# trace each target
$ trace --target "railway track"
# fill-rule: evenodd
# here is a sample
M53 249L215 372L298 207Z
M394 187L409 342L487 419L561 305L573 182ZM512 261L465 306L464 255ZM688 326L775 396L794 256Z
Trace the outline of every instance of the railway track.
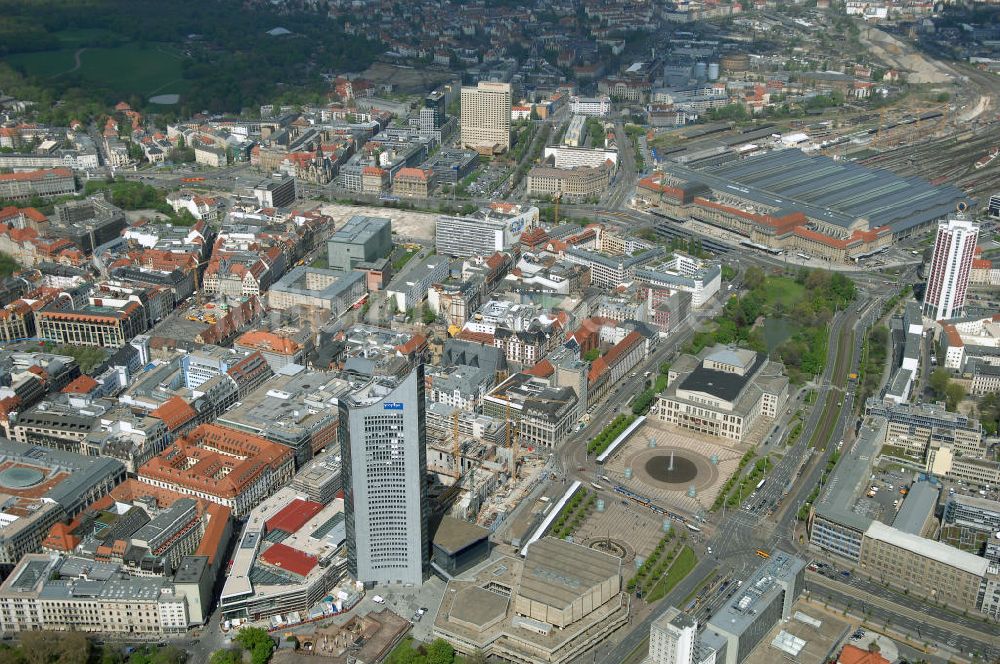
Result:
M841 334L838 340L838 348L834 367L830 377L830 384L833 389L842 392L846 384L853 356L852 349L854 342L854 326L857 320L857 313L851 313L844 321ZM838 420L843 401L842 395L838 395L838 405L834 405L830 400L833 396L828 392L821 418L808 445L818 449L824 449Z

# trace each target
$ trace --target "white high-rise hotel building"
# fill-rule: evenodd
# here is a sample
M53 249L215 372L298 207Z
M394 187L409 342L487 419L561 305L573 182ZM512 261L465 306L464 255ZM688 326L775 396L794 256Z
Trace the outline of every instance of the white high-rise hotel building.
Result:
M506 152L510 147L510 138L512 95L510 84L495 82L479 82L477 87L462 87L461 92L461 142L463 147L473 149L482 154L488 155Z
M939 224L938 232L928 273L928 280L923 309L924 315L935 320L943 320L962 315L979 232L979 224L959 214Z

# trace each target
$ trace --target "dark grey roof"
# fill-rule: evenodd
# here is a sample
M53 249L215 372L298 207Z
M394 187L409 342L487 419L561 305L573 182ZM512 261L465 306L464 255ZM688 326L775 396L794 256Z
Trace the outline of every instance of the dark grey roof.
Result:
M870 228L889 226L896 232L926 223L953 211L956 202L966 200L964 193L954 186L933 186L923 179L913 177L905 178L884 170L871 169L850 162L836 162L824 156L809 156L796 148L770 152L734 162L697 170L674 164L665 165L666 172L690 182L701 182L717 190L733 190L737 195L773 208L800 210L809 216L846 228L860 218L867 219Z
M904 532L921 536L923 527L928 517L932 514L936 507L939 494L939 488L927 481L913 483L902 505L892 523L892 527Z
M751 368L743 375L705 368L701 362L681 383L679 389L703 392L727 401L735 401L739 396L751 378L755 375L766 360L766 356L758 353Z

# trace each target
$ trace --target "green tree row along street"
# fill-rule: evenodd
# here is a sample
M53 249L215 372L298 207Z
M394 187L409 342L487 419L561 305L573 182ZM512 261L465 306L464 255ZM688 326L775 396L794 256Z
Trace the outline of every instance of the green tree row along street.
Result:
M580 487L562 509L552 525L550 533L553 537L561 539L573 534L582 524L585 519L592 513L595 508L597 499L596 494Z
M588 455L592 454L598 455L605 451L610 444L629 426L635 421L637 415L629 414L619 414L604 430L588 444Z

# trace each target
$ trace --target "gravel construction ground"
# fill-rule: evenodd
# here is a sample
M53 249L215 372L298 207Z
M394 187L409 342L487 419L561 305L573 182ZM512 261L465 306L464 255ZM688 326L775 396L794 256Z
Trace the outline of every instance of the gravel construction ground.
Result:
M907 82L912 84L943 83L953 81L956 74L944 65L929 59L913 50L911 46L880 30L873 28L868 28L861 33L861 42L870 49L875 57L906 73Z
M337 228L341 227L351 216L362 215L390 218L393 232L398 240L409 240L433 242L437 215L407 210L399 210L391 208L357 206L334 204L324 204L321 208L321 212L332 217Z

